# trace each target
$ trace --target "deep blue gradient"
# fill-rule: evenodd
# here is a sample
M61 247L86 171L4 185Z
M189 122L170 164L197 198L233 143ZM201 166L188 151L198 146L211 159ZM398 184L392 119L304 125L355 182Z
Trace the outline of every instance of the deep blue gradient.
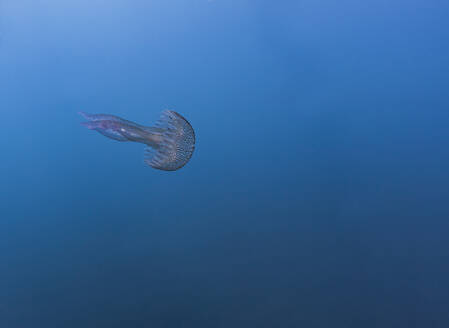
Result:
M285 1L239 0L0 0L0 152L0 327L5 328L192 327L274 327L291 328L449 327L449 2L445 0L307 0ZM190 162L178 172L160 172L144 165L142 145L114 142L80 126L77 111L113 114L144 125L151 125L165 108L178 111L192 123L197 135L197 148Z

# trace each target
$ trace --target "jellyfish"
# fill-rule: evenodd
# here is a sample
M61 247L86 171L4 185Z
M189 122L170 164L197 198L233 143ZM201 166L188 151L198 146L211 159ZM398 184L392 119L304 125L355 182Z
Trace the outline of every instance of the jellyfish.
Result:
M80 123L89 129L94 130L109 138L119 141L129 141L141 143L146 145L144 152L144 162L148 165L156 169L168 171L174 171L179 169L185 165L190 159L193 153L195 144L195 134L193 129L189 122L177 112L169 110L164 110L154 127L143 126L113 115L101 114L90 114L83 112L78 113L88 121Z

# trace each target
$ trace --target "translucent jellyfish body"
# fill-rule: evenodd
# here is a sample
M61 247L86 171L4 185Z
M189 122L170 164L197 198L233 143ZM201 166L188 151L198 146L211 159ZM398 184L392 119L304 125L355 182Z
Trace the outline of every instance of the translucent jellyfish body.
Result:
M195 134L193 129L189 122L177 112L165 109L154 127L149 127L140 125L113 115L101 114L90 114L83 112L79 113L88 121L81 124L90 129L98 132L109 138L119 141L130 141L142 143L146 145L144 159L145 163L154 168L167 171L173 171L181 168L189 161L193 153L195 145Z

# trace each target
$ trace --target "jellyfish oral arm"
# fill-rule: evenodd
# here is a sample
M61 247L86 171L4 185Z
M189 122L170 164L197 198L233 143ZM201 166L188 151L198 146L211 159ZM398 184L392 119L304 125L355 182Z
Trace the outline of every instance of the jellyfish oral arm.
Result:
M92 130L94 130L109 138L120 141L128 141L137 142L152 146L157 142L157 136L147 128L139 125L127 120L122 119L116 116L101 114L91 114L81 113L85 118L90 119L90 121L80 123L84 126Z

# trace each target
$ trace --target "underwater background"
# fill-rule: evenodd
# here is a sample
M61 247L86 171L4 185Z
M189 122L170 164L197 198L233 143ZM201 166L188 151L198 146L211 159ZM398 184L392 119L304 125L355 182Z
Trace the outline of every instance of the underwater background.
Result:
M449 2L441 0L318 0L275 1L255 0L0 0L0 152L0 328L181 327L449 327ZM115 142L81 126L78 111L113 114L144 125L153 125L163 109L173 109L187 118L195 129L197 141L192 160L179 171L164 173L143 164L143 145Z

